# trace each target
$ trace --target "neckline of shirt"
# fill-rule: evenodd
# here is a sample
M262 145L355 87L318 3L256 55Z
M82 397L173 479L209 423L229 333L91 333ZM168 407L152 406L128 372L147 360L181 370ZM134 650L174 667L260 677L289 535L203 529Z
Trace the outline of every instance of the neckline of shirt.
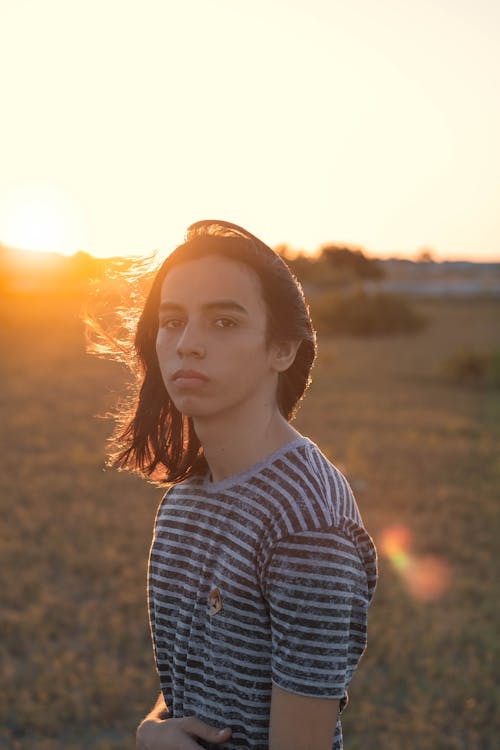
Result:
M210 481L210 471L208 470L201 480L203 488L209 491L218 491L227 489L235 484L239 484L253 476L259 473L285 454L302 445L308 445L313 444L311 440L305 436L300 436L290 441L279 448L257 463L246 469L216 482Z

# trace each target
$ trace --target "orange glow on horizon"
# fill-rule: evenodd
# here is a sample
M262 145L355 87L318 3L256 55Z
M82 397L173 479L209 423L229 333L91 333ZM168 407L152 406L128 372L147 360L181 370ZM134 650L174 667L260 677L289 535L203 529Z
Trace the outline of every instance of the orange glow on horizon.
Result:
M0 244L17 251L35 253L53 253L64 256L71 256L81 251L96 259L149 255L157 249L167 253L183 241L181 235L170 241L164 241L159 245L151 246L146 243L134 250L126 249L115 244L101 251L90 248L81 243L75 233L73 241L64 241L64 236L68 234L68 227L71 220L71 216L75 217L75 211L70 211L70 216L53 205L44 209L42 201L29 201L10 217L11 231L4 232L4 236L0 238ZM378 252L347 242L336 242L332 241L310 249L296 248L286 242L270 246L280 252L286 246L285 259L293 259L302 256L313 260L319 258L323 247L329 245L349 248L353 250L359 249L368 259L398 259L418 262L420 252L406 253L398 251L382 251ZM500 263L500 256L483 255L462 253L449 254L432 252L434 262Z

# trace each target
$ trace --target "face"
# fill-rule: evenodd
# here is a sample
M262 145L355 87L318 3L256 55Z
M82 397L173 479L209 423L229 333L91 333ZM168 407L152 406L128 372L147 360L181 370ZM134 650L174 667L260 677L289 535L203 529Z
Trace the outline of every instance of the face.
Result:
M261 293L260 281L256 273L245 264L215 254L195 260L186 261L169 270L162 284L156 350L163 380L174 405L182 414L196 418L207 418L227 414L228 420L235 410L273 398L275 403L278 372L289 367L280 348L275 345L266 346L267 311Z

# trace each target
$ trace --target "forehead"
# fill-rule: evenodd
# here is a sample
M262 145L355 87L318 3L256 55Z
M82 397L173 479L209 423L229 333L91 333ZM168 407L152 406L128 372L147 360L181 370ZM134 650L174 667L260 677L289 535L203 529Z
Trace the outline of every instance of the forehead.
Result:
M256 272L245 263L217 255L209 255L204 257L179 263L167 272L162 284L160 302L178 304L190 308L207 304L217 299L233 299L251 310L263 309L264 305L260 280Z

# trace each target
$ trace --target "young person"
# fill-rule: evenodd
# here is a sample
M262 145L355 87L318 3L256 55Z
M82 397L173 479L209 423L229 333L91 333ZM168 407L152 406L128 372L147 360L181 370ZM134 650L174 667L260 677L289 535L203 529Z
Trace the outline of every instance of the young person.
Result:
M147 592L152 643L161 690L156 706L137 728L137 747L141 750L192 750L199 747L258 750L342 750L341 714L348 702L347 687L367 644L367 612L377 581L377 555L347 480L312 441L290 425L309 382L316 351L316 337L301 287L281 257L246 230L224 221L201 221L188 228L185 241L168 256L156 274L135 331L135 348L139 365L138 395L129 422L123 422L117 438L122 447L114 457L114 465L134 470L169 485L156 514L148 571Z

